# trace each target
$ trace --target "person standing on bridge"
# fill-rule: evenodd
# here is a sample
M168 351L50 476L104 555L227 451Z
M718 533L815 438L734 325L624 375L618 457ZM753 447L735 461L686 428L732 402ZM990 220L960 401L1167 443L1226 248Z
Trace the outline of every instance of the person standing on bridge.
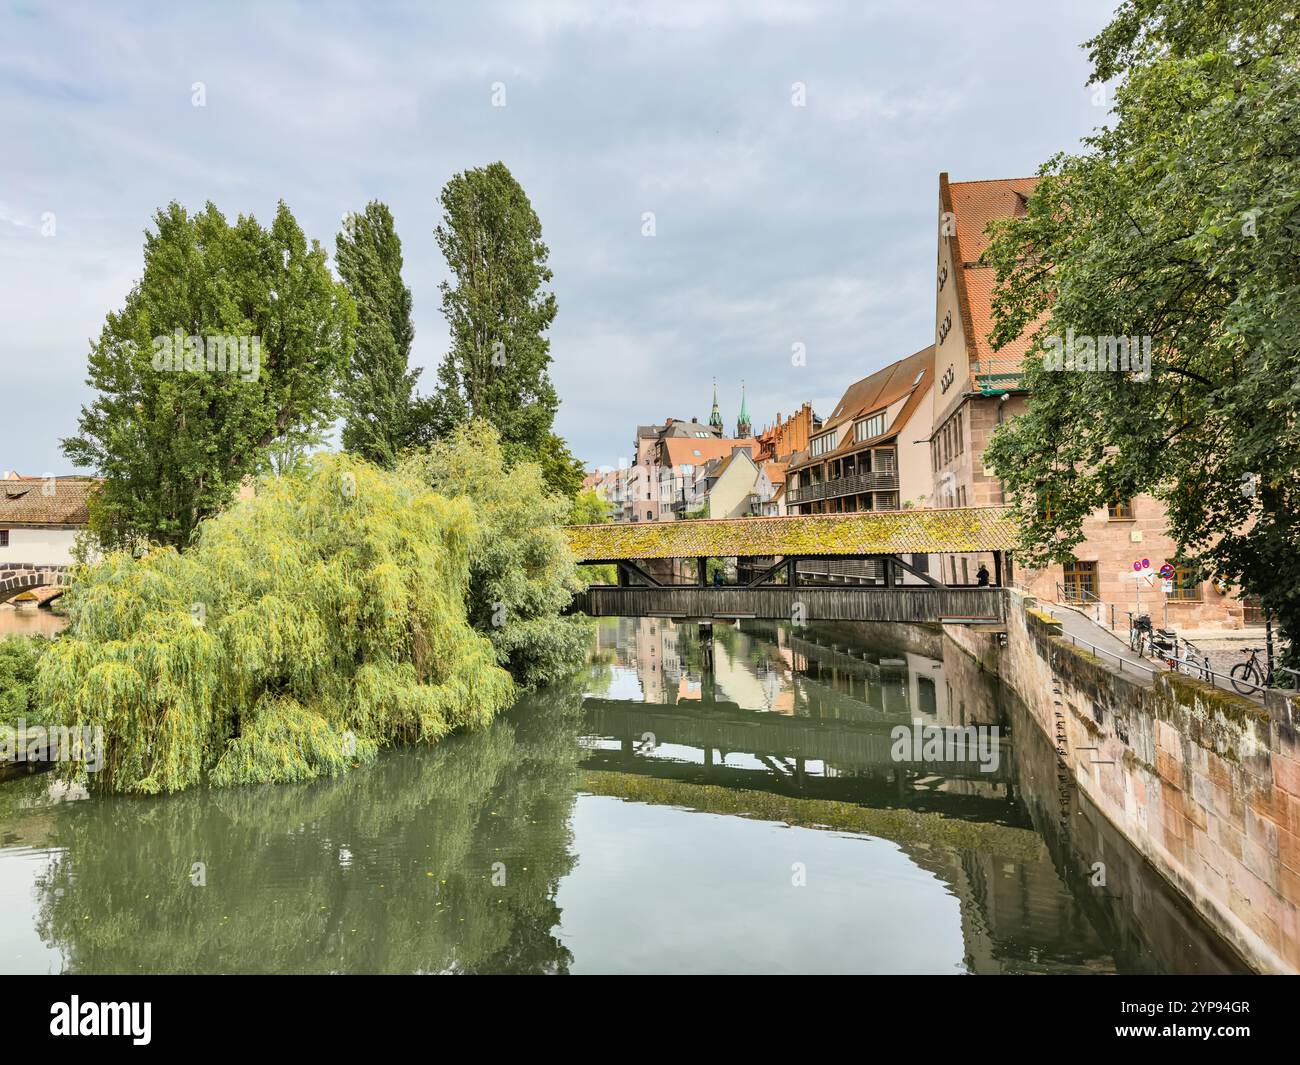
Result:
M983 587L990 585L990 576L985 564L981 563L977 572L977 585Z

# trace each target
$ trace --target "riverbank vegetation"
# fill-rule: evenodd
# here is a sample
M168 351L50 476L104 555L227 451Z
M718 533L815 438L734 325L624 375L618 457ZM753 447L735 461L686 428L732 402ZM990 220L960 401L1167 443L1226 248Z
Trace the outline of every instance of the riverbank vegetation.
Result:
M17 727L20 720L34 725L41 719L35 697L35 684L38 665L49 641L43 637L13 635L0 638L0 727Z
M104 767L89 783L118 791L171 792L205 782L220 785L294 781L329 775L370 759L383 745L436 741L454 728L482 726L514 699L515 687L490 638L474 630L465 608L481 526L469 499L440 496L410 476L385 472L350 456L320 455L302 473L264 480L256 494L200 526L188 552L157 545L141 558L117 551L90 567L67 595L71 625L40 661L37 695L57 721L104 729Z
M485 421L477 419L455 429L448 438L409 455L401 468L434 491L449 496L463 496L471 503L479 525L471 549L467 607L470 623L492 641L499 662L524 686L532 687L561 680L582 660L590 637L590 622L585 617L560 615L582 584L562 527L570 512L570 501L548 490L543 469L535 462L508 463L497 431Z
M418 372L410 367L412 294L403 281L401 243L389 208L377 200L346 220L336 242L336 279L318 242L308 240L282 202L269 229L244 215L231 225L211 203L194 216L176 203L157 213L145 243L143 276L91 348L90 383L97 389L64 453L103 478L90 510L95 548L67 601L70 627L43 656L32 646L0 648L0 667L16 677L2 712L39 705L58 723L104 728L105 766L90 783L119 791L172 792L202 783L224 785L312 779L367 761L386 744L435 741L454 728L481 726L525 688L554 683L581 661L590 632L586 620L561 615L582 583L561 528L574 508L583 470L551 428L559 401L549 377L549 328L557 312L540 222L523 190L501 162L455 175L440 195L444 217L433 233L453 275L441 290L452 339L433 396L416 395ZM319 452L337 416L343 415L341 456Z

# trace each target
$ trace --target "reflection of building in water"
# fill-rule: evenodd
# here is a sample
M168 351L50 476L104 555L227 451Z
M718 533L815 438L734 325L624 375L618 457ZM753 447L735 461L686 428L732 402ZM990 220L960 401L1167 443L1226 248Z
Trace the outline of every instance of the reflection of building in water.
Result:
M803 684L810 710L820 716L840 716L844 701L835 699L834 695L843 696L888 719L919 718L931 723L947 723L950 692L943 682L942 663L928 656L904 650L863 649L860 645L812 626L781 633L791 649L793 668Z
M650 691L656 682L667 695L657 706L625 697L584 699L585 756L581 764L589 790L632 800L890 839L916 866L946 885L959 906L965 970L977 973L1184 971L1209 964L1163 882L1103 818L1071 809L1069 836L1059 840L1054 748L1024 717L1010 717L996 680L952 644L917 628L862 632L850 624L803 627L746 620L738 627L715 625L715 671L703 673L695 626L644 618L620 623L619 657ZM996 766L917 753L899 759L893 732L914 719L949 729L999 725ZM1040 762L1027 763L1006 727L1012 723L1017 737L1036 743ZM1103 860L1111 886L1102 891L1090 882L1093 861Z
M669 619L653 618L618 618L614 624L603 623L598 627L598 647L615 652L616 668L631 671L638 680L643 701L657 703L675 703L690 686L685 681L680 653L680 627ZM699 686L697 677L695 682L696 698Z
M795 713L795 690L793 672L768 655L762 642L743 630L731 629L724 631L719 628L715 637L714 669L717 698L735 703L743 709L771 712L789 715Z
M673 704L680 701L723 700L751 710L791 714L795 712L796 694L792 670L780 659L772 660L766 642L722 622L716 624L713 645L713 670L705 671L703 656L699 653L698 626L661 618L619 618L616 626L604 625L600 627L600 647L615 651L618 666L635 671L645 702ZM694 651L689 662L683 660L682 650L688 646Z
M814 626L795 628L780 623L746 620L737 625L715 622L710 670L700 649L697 626L662 618L620 618L614 626L601 626L600 647L614 651L619 666L634 671L646 702L724 701L748 710L831 719L864 720L909 720L917 717L929 723L954 724L991 720L981 713L968 712L965 692L955 697L953 685L944 683L943 662L909 649L871 647L854 638L853 631Z

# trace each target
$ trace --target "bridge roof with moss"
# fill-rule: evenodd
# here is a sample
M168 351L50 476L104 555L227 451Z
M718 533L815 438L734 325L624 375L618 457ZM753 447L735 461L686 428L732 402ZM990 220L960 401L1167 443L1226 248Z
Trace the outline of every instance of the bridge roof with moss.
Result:
M1017 546L1017 527L1008 508L987 507L934 510L919 509L888 512L607 524L566 527L566 533L577 559L583 562L668 558L751 556L850 556L910 553L949 553L1007 551Z

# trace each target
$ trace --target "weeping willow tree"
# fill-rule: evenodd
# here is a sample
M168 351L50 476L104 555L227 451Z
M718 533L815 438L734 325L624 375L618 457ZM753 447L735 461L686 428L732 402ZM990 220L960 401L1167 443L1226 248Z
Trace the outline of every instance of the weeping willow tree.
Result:
M407 454L401 469L439 493L466 498L479 518L478 533L471 551L471 572L467 610L473 626L490 637L500 664L527 688L567 678L586 653L592 630L587 618L560 615L583 584L561 526L568 520L572 501L548 488L543 467L530 461L510 462L496 429L484 419L474 419L424 450Z
M55 721L103 729L104 767L89 783L118 791L172 792L204 782L221 785L313 779L371 759L381 745L434 742L455 728L483 726L514 699L513 679L499 666L492 642L474 630L465 614L472 548L478 543L478 520L467 501L439 496L412 478L386 473L350 456L318 456L298 473L265 481L256 495L201 525L186 554L160 546L139 560L119 551L88 568L65 598L71 627L42 657L37 677L39 699Z

